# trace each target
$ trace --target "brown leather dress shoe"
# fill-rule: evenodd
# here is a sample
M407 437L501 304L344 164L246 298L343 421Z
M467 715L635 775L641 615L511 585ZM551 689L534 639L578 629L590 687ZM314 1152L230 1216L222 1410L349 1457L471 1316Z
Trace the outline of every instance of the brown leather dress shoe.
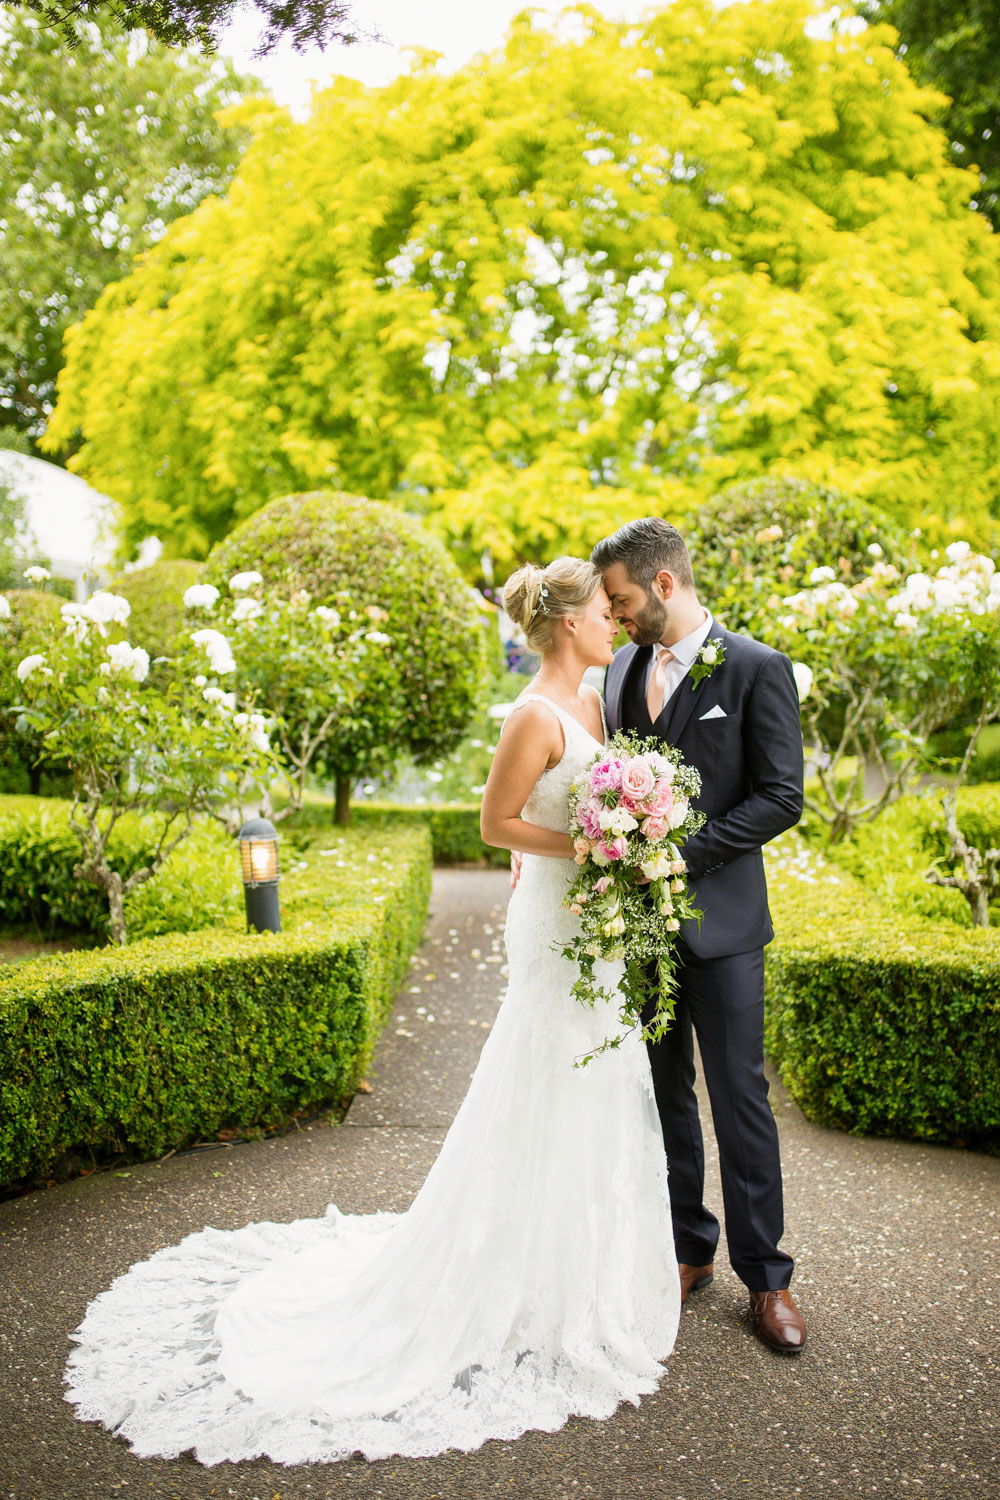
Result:
M806 1324L803 1316L787 1288L762 1292L750 1292L750 1299L759 1336L772 1347L782 1352L798 1353L806 1346Z
M700 1290L709 1285L714 1277L714 1261L705 1265L697 1267L679 1263L678 1267L680 1279L681 1295L681 1305L685 1302L689 1293L694 1290Z

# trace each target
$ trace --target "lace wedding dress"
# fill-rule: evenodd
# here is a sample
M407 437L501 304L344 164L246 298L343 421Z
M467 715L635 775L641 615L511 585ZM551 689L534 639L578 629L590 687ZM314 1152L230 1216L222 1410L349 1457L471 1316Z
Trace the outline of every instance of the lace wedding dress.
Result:
M190 1448L204 1465L265 1455L282 1464L341 1460L358 1451L371 1459L475 1449L489 1439L513 1439L529 1429L556 1430L573 1414L606 1419L620 1403L654 1390L675 1338L680 1306L663 1148L644 1046L637 1035L581 1069L572 1064L619 1025L611 1006L590 1011L570 995L574 969L552 946L572 932L574 919L561 902L575 868L570 861L527 855L507 916L508 990L462 1106L413 1205L404 1214L344 1215L331 1205L324 1217L220 1231L208 1227L132 1268L89 1306L67 1367L68 1397L81 1419L101 1421L142 1456L174 1457ZM569 784L599 745L577 721L546 698L564 728L565 753L534 787L523 816L547 828L566 829Z

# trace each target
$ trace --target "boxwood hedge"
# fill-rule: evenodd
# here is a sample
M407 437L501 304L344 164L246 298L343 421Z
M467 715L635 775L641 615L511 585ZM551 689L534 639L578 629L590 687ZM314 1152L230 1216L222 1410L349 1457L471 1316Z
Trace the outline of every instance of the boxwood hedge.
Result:
M137 1159L154 1157L215 1133L224 1126L259 1127L288 1118L294 1111L335 1100L353 1090L368 1060L426 919L430 881L430 842L426 829L385 829L375 838L361 830L332 832L316 843L282 883L283 933L248 935L232 927L145 939L128 946L54 956L0 968L0 1184L48 1174L67 1153L122 1154Z
M767 951L768 983L766 1046L793 1098L812 1121L858 1133L965 1143L1000 1139L1000 929L964 929L897 910L842 868L830 864L793 835L787 835L769 850L769 888L777 938Z

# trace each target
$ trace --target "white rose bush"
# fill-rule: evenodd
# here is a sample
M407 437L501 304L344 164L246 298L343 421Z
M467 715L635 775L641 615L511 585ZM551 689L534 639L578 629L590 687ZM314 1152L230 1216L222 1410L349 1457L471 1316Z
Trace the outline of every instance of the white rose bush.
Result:
M945 796L945 812L957 874L928 871L928 880L960 889L969 901L974 921L984 926L989 895L997 889L999 859L970 847L958 830L954 798L967 773L982 727L1000 717L1000 575L993 560L961 540L946 548L946 560L932 571L915 569L905 575L870 548L871 565L852 581L828 566L814 569L811 586L784 597L775 595L755 624L756 633L792 656L800 696L806 752L819 780L820 795L807 794L807 807L827 825L834 840L848 837L858 822L871 819L930 772L947 772L953 777ZM930 738L945 726L963 720L971 726L965 751L958 764L933 755ZM854 761L850 775L844 773L844 761Z
M236 698L206 676L226 677L236 669L226 638L212 631L210 641L194 641L173 660L165 688L150 681L150 656L142 646L108 636L128 627L129 603L123 597L100 590L83 604L63 604L59 625L50 630L43 649L23 657L16 670L23 700L15 708L21 730L38 736L41 760L66 765L73 781L70 824L81 848L75 876L101 888L108 901L111 938L118 945L127 941L124 900L138 886L154 878L169 855L190 832L198 815L215 813L251 781L272 776L274 762L261 717L250 712L239 721ZM154 826L153 844L146 864L129 872L114 867L108 839L125 813L142 813Z
M325 769L331 747L352 740L365 699L393 696L396 670L392 655L393 639L382 629L387 613L374 604L356 611L346 600L343 609L315 603L307 590L270 585L257 570L243 570L229 579L228 593L211 585L192 585L183 596L192 618L205 622L192 633L192 640L205 651L216 673L230 677L241 708L236 717L252 738L265 733L261 715L252 713L253 702L266 706L268 734L277 754L277 771L285 792L285 805L268 813L277 821L302 807L308 778ZM243 820L238 806L229 821Z
M672 748L664 751L657 740L639 741L634 734L619 732L573 783L570 800L571 830L579 872L563 903L579 918L579 933L562 948L563 956L579 965L579 976L573 987L574 997L592 1007L599 999L616 1003L623 1027L642 1026L644 1039L659 1039L673 1020L677 937L682 922L700 917L688 896L681 845L704 823L704 816L690 805L701 789L700 775ZM597 959L624 961L624 978L611 991L601 984L594 965ZM618 1033L580 1061L619 1046L626 1032ZM644 1024L642 1015L652 1000L652 1010Z

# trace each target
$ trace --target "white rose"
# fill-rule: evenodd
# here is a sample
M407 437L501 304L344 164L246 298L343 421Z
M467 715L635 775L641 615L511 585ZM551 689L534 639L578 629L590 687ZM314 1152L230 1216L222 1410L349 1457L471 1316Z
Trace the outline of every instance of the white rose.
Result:
M131 645L127 642L116 643L105 648L111 666L114 670L131 671L133 653Z
M808 697L812 687L814 676L812 669L806 663L794 662L792 668L799 700L803 701Z
M671 931L678 931L680 927L680 923L676 916L668 919L665 923L666 930Z
M195 686L201 688L205 686L207 682L207 677L202 674L197 674L193 680Z
M877 543L871 543L867 549L868 555L876 559L883 557L883 548Z
M235 715L233 721L234 725L240 728L246 727L249 723L250 715L245 712L240 712Z
M220 632L210 629L204 629L192 633L191 638L194 644L203 648L208 655L212 669L217 675L224 675L236 668L229 643Z
M365 638L377 644L389 644L391 641L391 637L383 632L375 631L368 631Z
M671 916L673 912L673 904L669 901L665 901L661 903L659 910L662 916L667 917Z
M263 607L257 600L247 597L239 600L234 607L232 618L234 622L239 622L254 619L263 614Z
M24 570L23 577L35 583L40 583L51 578L51 573L43 567L37 566L32 566Z
M126 624L131 611L129 601L122 596L103 591L96 591L83 605L82 612L85 616L98 625L103 631L108 624Z
M918 620L911 614L905 611L901 611L895 615L893 623L897 629L908 630L915 629L918 625Z
M341 622L341 616L337 610L327 606L319 606L314 610L314 614L326 623L336 628Z
M5 595L0 594L0 619L9 619L11 616L11 607L9 601Z
M217 703L221 701L225 695L222 689L216 686L209 686L203 687L202 696L206 702Z
M958 563L966 559L971 551L970 544L965 541L958 541L951 544L945 549L946 555L952 563Z
M834 569L828 566L822 566L813 569L809 576L809 582L814 585L836 580L836 573Z
M680 796L674 803L668 818L668 826L672 829L676 829L682 826L688 816L688 799Z
M183 602L186 608L209 608L213 606L221 595L218 588L210 584L193 584L185 591L183 597Z
M24 683L32 673L44 663L45 659L44 654L31 654L23 659L19 664L16 670L16 674L20 682Z
M251 570L237 573L230 578L229 585L231 592L236 593L245 592L256 585L263 583L263 577L259 572Z
M701 654L701 659L703 663L710 666L715 664L718 654L717 648L713 644L708 644L703 647Z
M666 850L659 850L648 860L642 863L640 867L644 875L650 880L663 879L670 875L672 870L672 863Z
M135 681L140 683L145 680L148 675L150 663L148 652L142 647L133 648L132 675Z

